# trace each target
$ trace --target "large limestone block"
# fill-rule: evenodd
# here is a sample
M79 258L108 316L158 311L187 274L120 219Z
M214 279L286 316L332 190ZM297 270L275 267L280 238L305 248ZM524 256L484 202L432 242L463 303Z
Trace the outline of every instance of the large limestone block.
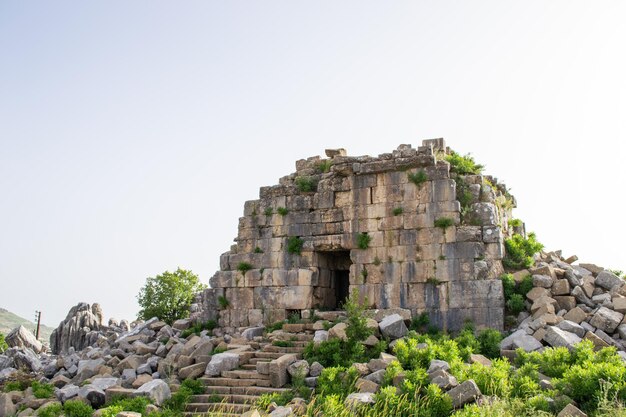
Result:
M392 315L385 317L379 324L380 331L383 336L392 339L398 339L404 337L409 332L402 318L399 314L392 314Z
M171 393L170 389L168 385L164 380L156 379L146 383L136 390L135 396L146 396L150 398L154 404L158 406L162 406L165 401L171 397Z
M205 373L207 362L201 362L199 363L193 364L186 367L181 368L178 373L180 378L183 380L186 379L195 379Z
M283 387L289 381L288 366L297 361L297 356L294 354L287 354L271 361L269 367L269 374L271 386L275 388L279 388Z
M449 298L449 308L495 308L504 306L504 297L502 283L500 280L475 280L473 281L465 281L451 282L448 284Z
M468 223L472 224L476 224L484 226L494 226L498 224L499 217L497 213L497 207L492 203L474 203L471 207L468 216Z
M521 348L528 352L534 351L539 349L543 346L539 341L532 336L526 333L526 330L520 329L510 335L501 341L500 346L500 350L514 350L518 348Z
M470 379L462 383L456 387L451 389L447 394L451 397L454 408L459 408L468 403L475 401L481 394L480 390L474 381Z
M577 334L565 331L555 326L548 326L547 331L543 339L548 344L553 347L558 347L562 346L566 347L571 350L577 344L582 340Z
M36 353L41 353L43 345L36 338L31 332L27 330L24 326L20 325L12 330L5 338L6 343L10 347L24 348L28 348L32 350Z
M557 417L587 417L587 414L583 412L571 403L567 405L558 413Z
M14 416L17 410L15 406L12 401L11 395L4 393L0 393L0 417L7 417Z
M572 321L566 320L564 320L561 322L556 326L562 330L573 333L582 338L583 337L585 336L586 331L583 327L576 323Z
M592 318L589 323L593 326L604 331L608 333L613 333L620 324L624 318L624 314L612 310L605 307L602 307L597 310Z
M307 309L312 307L313 293L313 287L309 286L294 286L290 287L256 287L253 289L254 299L254 306L258 308L266 306L271 306L277 309L289 309L300 310Z
M239 365L239 355L234 353L225 352L215 355L213 355L210 362L207 365L205 372L206 375L211 377L218 376L224 371L228 371L236 369Z
M598 274L595 280L595 285L603 288L607 290L610 290L618 288L624 285L625 281L621 278L609 271L604 270Z

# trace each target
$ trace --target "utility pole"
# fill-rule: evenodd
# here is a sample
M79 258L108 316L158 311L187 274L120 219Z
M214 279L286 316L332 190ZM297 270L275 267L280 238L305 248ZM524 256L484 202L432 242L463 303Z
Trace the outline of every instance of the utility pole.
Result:
M37 324L36 331L36 339L39 340L40 326L41 316L41 312L36 310L35 313L35 320Z

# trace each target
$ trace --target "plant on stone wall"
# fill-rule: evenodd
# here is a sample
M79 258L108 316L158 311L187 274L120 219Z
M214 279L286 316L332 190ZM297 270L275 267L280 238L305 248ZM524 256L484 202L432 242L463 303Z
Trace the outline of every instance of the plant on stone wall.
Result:
M277 209L277 213L282 216L284 216L288 214L289 210L287 208L283 207L278 207Z
M267 216L271 216L273 213L273 209L272 207L268 207L264 210L264 214Z
M218 297L218 303L221 309L226 309L230 306L230 302L225 296L221 295L219 296Z
M297 188L300 192L311 192L315 191L317 185L314 179L310 177L306 177L305 176L301 177L297 177L295 180L295 184Z
M360 249L366 249L368 248L372 238L371 237L367 232L363 232L358 235L357 236L357 247Z
M240 262L237 267L237 270L241 272L244 276L249 270L253 269L253 267L250 263L246 262Z
M256 246L254 250L254 253L260 254L258 253L264 253L264 252L260 247Z
M421 186L420 185L428 180L428 176L425 171L421 170L414 173L408 173L408 180L417 186Z
M403 208L401 207L395 207L392 212L394 216L397 216L402 214L403 212Z
M446 217L442 217L437 219L434 221L434 226L440 228L444 230L448 228L449 227L454 225L454 219Z
M300 255L303 247L304 241L300 238L296 236L293 236L288 238L287 245L287 249L288 253L293 254Z
M529 233L527 238L519 234L515 234L510 238L505 240L505 244L506 254L503 260L504 266L511 269L521 269L531 267L534 263L533 256L544 248L543 244L537 241L535 233Z
M333 162L329 159L325 160L324 160L318 163L317 168L320 173L328 173L330 170L332 163Z
M508 220L508 225L511 227L521 227L523 223L522 220L518 219L512 219Z
M469 153L463 156L453 151L452 150L451 154L446 156L445 160L450 163L450 168L451 172L461 175L479 175L484 168L484 166L476 163L473 157Z

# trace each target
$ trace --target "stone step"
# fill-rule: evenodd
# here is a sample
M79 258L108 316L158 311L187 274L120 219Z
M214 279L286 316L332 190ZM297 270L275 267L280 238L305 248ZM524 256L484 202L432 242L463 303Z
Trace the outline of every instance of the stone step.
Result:
M253 364L250 363L242 365L241 366L240 368L244 370L256 370L256 364Z
M249 360L249 364L251 365L255 365L255 368L253 369L256 369L256 363L261 362L269 362L273 359L269 358L253 358Z
M230 378L218 377L214 378L204 377L198 379L201 381L207 386L230 387L260 386L267 387L271 385L268 379L248 379Z
M204 414L206 413L183 412L182 415L184 417L239 417L242 415L239 413L223 413L221 412L217 413L213 413L210 415Z
M243 370L235 370L233 371L226 371L222 372L221 376L227 378L251 379L265 379L269 380L269 375L264 375L259 373L255 371Z
M254 354L256 358L275 359L279 358L284 355L284 353L276 352L268 352L258 351Z
M302 341L307 342L313 340L314 336L314 331L311 333L297 333L281 332L283 333L273 335L272 340L298 341Z
M185 411L189 412L202 413L218 413L241 414L253 408L253 404L246 404L224 403L188 403L186 406Z
M296 346L292 347L282 347L270 345L267 346L262 349L263 352L284 353L282 354L289 353L301 353L305 350L304 347L300 347Z
M241 386L237 387L219 386L205 386L205 395L210 395L215 394L222 395L226 395L230 394L235 395L247 395L258 396L269 393L279 393L290 390L286 388L263 387L255 386Z
M205 403L209 404L211 403L216 404L225 403L248 404L254 404L259 397L261 396L257 395L235 394L217 395L219 398L219 401L210 401L215 399L216 395L215 394L211 395L195 395L191 397L190 403Z

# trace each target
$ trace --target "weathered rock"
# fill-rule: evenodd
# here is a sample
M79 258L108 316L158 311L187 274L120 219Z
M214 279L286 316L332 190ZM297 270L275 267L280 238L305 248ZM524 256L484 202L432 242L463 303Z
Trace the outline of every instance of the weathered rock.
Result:
M211 356L211 361L207 365L205 372L206 376L218 376L224 371L229 371L235 369L239 366L239 355L234 353L226 352Z
M584 328L578 324L572 321L566 320L564 320L556 326L562 330L572 333L573 333L580 337L584 337L586 332Z
M341 322L332 327L328 332L328 337L331 338L338 338L343 340L347 340L347 336L345 332L347 325L346 323ZM316 332L316 336L317 334L319 332Z
M609 271L604 270L598 274L595 280L595 285L603 288L607 290L612 290L621 287L626 282L622 279L616 275Z
M451 397L454 408L459 408L468 403L475 401L481 394L480 390L474 381L470 379L462 383L456 387L446 393Z
M256 327L252 327L247 329L242 332L242 337L248 340L253 340L254 338L255 337L260 336L264 336L263 335L265 328L264 326L260 326Z
M131 386L136 389L150 382L154 379L151 375L147 374L141 374L132 382Z
M585 313L580 307L576 307L574 308L564 315L564 319L579 324L584 321L587 317L587 313Z
M64 402L77 396L81 388L77 386L72 384L69 384L59 389L54 392L58 400L64 403Z
M324 330L316 330L314 336L313 341L316 345L324 341L328 340L329 336L329 332Z
M115 417L141 417L142 415L141 413L130 411L122 411L122 412L117 413Z
M324 368L319 362L313 362L310 366L309 374L313 377L316 377L320 375Z
M195 379L199 377L204 374L206 369L207 363L205 362L202 362L194 364L181 368L178 373L180 378L183 380L186 379Z
M305 360L299 360L295 362L294 362L288 366L287 370L290 376L292 377L297 376L301 376L303 377L308 375L309 373L309 365L307 361Z
M16 414L16 408L12 401L11 396L5 393L0 393L0 417L10 417Z
M613 297L612 301L613 307L614 310L620 313L625 314L626 314L626 298L622 297Z
M555 326L548 326L546 335L544 337L544 341L553 347L558 347L563 346L569 349L573 349L574 345L580 342L581 338L577 335L573 333L565 331Z
M71 308L65 320L61 322L51 335L50 340L50 345L51 349L54 354L67 353L71 347L77 350L81 350L88 346L95 344L98 339L98 331L102 326L102 311L99 304L95 303L91 306L86 303L82 302Z
M188 329L191 325L191 320L189 319L181 319L174 321L172 325L172 328L178 330L184 330Z
M392 339L398 339L404 337L408 332L407 328L402 317L398 314L392 314L392 315L385 317L379 324L380 331L383 336Z
M505 338L501 341L500 346L500 350L514 350L518 348L521 348L528 352L534 351L539 349L543 346L539 341L532 336L527 334L525 330L518 330Z
M34 335L23 326L21 325L12 330L11 332L6 335L5 340L9 347L26 348L30 349L36 353L40 353L43 347L42 343L38 341Z
M271 361L269 367L269 372L270 382L273 388L280 388L284 386L288 381L288 367L297 360L297 356L294 354L287 354Z
M369 406L375 403L375 397L373 393L351 393L345 399L344 403L350 410L355 411L359 408L365 406Z
M377 371L371 373L371 374L364 376L364 379L371 381L379 385L383 384L386 371L386 370L382 369Z
M600 307L595 313L589 323L593 326L604 331L612 334L622 321L624 318L624 314L611 310L605 307Z
M434 359L430 361L429 367L426 373L430 374L440 370L447 371L451 368L448 362L441 360Z
M591 341L593 343L595 350L599 350L605 347L606 347L610 346L603 340L594 333L591 331L587 331L585 335L584 339Z
M90 404L94 408L99 408L103 406L106 401L106 397L105 392L90 384L83 387L79 389L78 397L86 399Z
M363 378L359 378L355 384L355 388L359 391L357 392L366 393L374 393L378 391L379 387L379 385L372 381Z
M446 391L457 386L458 386L458 382L456 378L443 370L441 369L429 374L430 382L438 386L442 389Z
M554 282L553 278L549 276L545 275L533 275L533 283L534 287L551 288Z
M154 404L158 406L162 406L165 400L171 398L171 392L169 387L167 383L162 380L158 379L157 380L153 380L143 385L134 393L138 396L146 396L150 398Z
M587 414L586 414L572 404L570 403L561 410L557 416L558 417L587 417Z
M285 406L279 406L269 414L269 417L287 417L294 416L293 410L291 407Z
M81 360L78 364L77 376L81 381L90 378L98 373L100 367L104 365L105 363L104 359L98 358L99 359L85 360Z
M34 353L31 349L27 348L11 348L4 352L11 360L13 367L25 370L29 372L38 372L42 369L42 365L38 355Z
M557 279L552 286L551 291L553 295L569 295L570 291L570 286L569 282L565 279Z

